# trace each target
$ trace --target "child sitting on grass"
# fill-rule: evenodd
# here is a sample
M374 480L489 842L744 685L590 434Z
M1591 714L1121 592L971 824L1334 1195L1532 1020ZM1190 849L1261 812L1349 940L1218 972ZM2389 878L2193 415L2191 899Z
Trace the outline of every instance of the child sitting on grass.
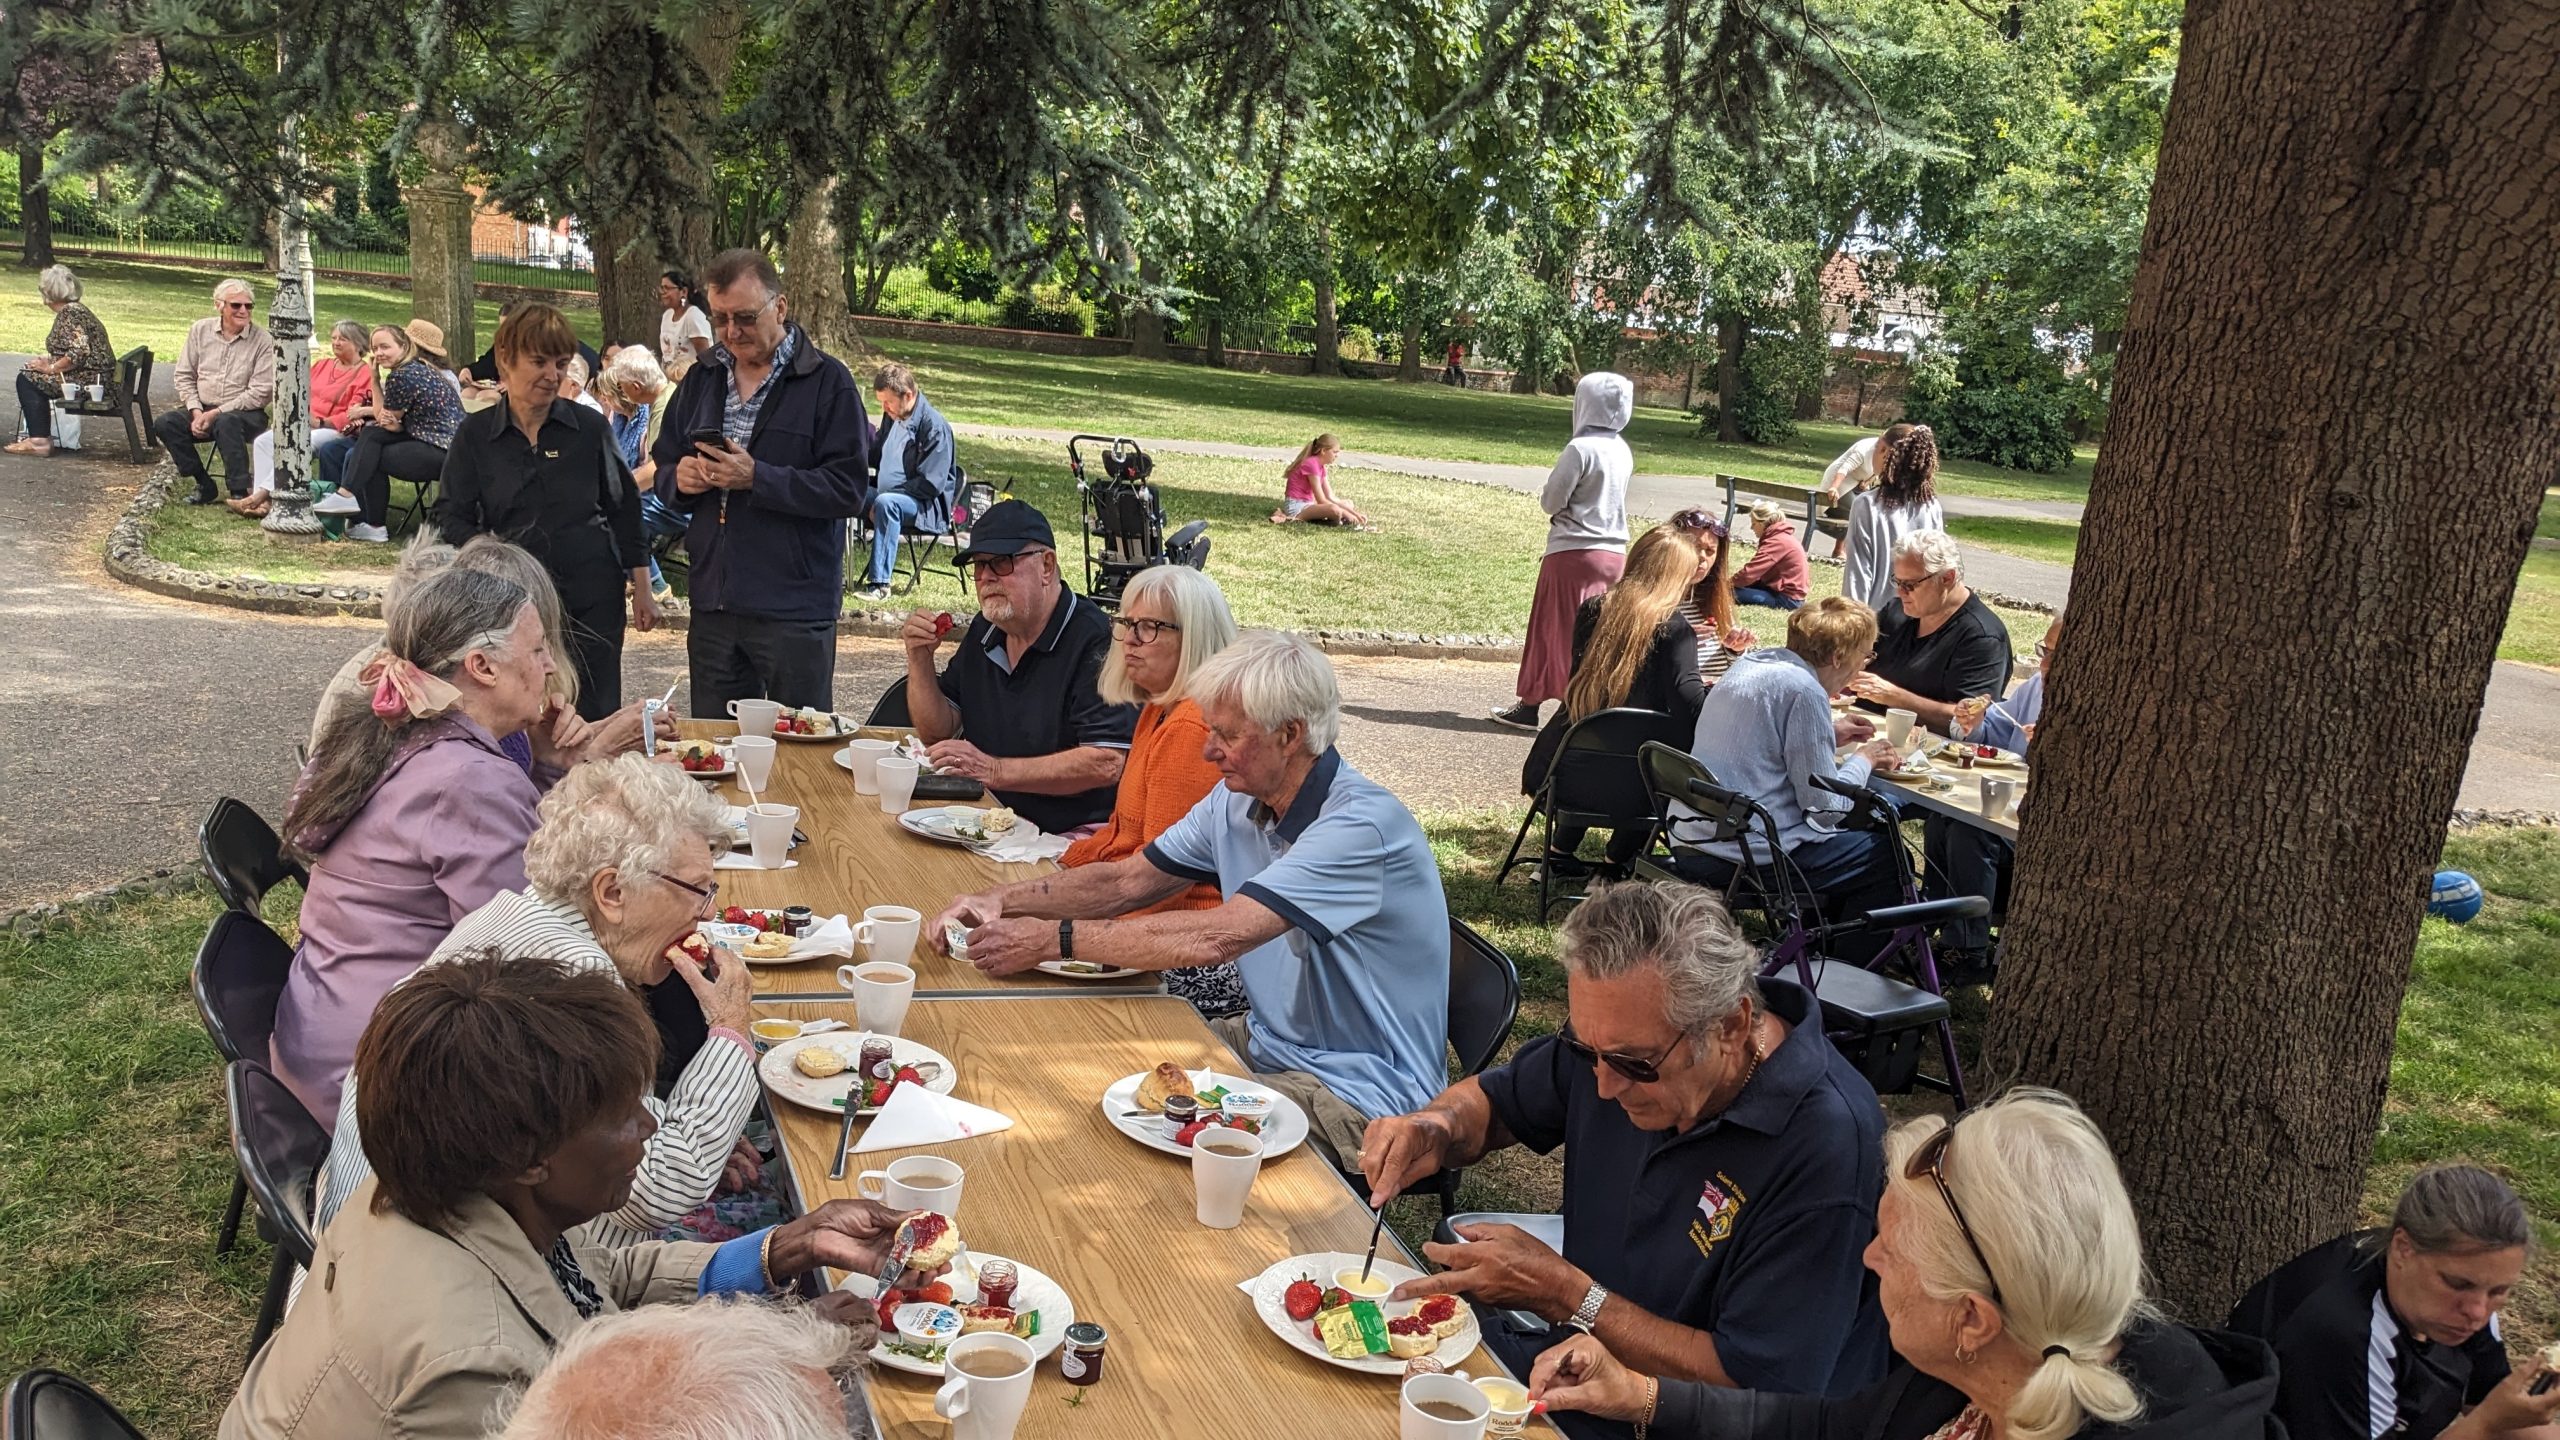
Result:
M1286 488L1283 504L1270 515L1271 523L1318 523L1339 525L1374 531L1378 528L1366 515L1332 490L1327 479L1329 466L1342 452L1338 438L1327 432L1312 439L1285 472Z

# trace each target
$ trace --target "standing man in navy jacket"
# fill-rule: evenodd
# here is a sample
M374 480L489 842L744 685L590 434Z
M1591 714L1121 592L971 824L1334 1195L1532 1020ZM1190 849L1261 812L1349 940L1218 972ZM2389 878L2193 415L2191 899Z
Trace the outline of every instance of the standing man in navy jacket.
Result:
M725 719L732 699L764 697L791 706L832 709L836 624L843 602L846 520L862 510L869 461L870 425L850 371L790 322L779 274L761 251L737 248L717 255L704 272L716 345L681 381L655 448L658 497L690 519L685 541L690 564L689 685L694 715Z

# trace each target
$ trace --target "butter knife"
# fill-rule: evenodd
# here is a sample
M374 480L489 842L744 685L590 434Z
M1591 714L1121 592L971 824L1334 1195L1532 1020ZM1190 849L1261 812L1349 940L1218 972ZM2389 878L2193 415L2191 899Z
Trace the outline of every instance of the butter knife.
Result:
M857 1075L845 1098L842 1123L833 1164L828 1178L838 1181L844 1180L852 1137L852 1132L856 1121L862 1083Z

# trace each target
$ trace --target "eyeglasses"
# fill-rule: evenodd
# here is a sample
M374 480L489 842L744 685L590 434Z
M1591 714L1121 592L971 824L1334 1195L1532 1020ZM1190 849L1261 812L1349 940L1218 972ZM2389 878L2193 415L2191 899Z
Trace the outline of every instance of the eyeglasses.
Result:
M649 871L651 875L695 897L697 902L697 914L706 916L716 913L717 883L712 886L699 886L663 872Z
M1116 634L1124 638L1133 637L1138 645L1152 644L1165 632L1179 633L1181 628L1178 624L1150 619L1135 619L1124 616L1113 616L1110 622Z
M1898 593L1909 594L1928 582L1948 572L1940 571L1933 571L1911 580L1905 580L1895 576L1892 580L1892 585Z
M1666 522L1675 528L1694 533L1704 533L1722 541L1729 538L1728 526L1702 509L1690 508L1679 511Z
M969 563L973 571L982 576L991 575L999 579L1011 577L1019 561L1049 552L1033 549L1013 555L977 555L970 558Z
M746 330L753 328L763 314L782 298L777 293L752 310L736 312L714 312L709 318L714 328L725 330L729 329Z
M2038 640L2034 647L2034 655L2040 662L2049 659L2051 651L2051 642L2047 640Z
M1604 1063L1625 1079L1640 1084L1652 1084L1661 1080L1661 1067L1691 1038L1685 1033L1658 1056L1649 1058L1614 1052L1599 1051L1579 1040L1574 1034L1569 1022L1558 1036L1560 1043L1583 1064Z
M1952 1192L1946 1174L1946 1161L1956 1126L1951 1123L1928 1137L1913 1153L1905 1169L1906 1178L1917 1180L1924 1174L1933 1181L1960 1233L1990 1284L1990 1298L1995 1305L2001 1304L2001 1291L1988 1260Z

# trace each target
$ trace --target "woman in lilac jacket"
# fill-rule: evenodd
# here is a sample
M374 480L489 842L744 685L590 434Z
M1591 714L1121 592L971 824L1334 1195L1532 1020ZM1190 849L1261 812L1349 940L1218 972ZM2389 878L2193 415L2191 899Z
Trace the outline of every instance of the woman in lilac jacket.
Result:
M537 608L521 586L497 576L455 568L421 581L392 616L383 653L365 666L360 688L337 704L289 805L284 828L290 850L307 862L312 877L300 911L301 939L278 1008L270 1061L275 1072L325 1126L335 1120L339 1090L359 1037L380 998L421 964L457 921L501 891L525 886L524 843L536 825L536 802L570 757L559 742L581 724L545 695L555 665ZM527 733L535 762L529 773L504 752L501 741Z

